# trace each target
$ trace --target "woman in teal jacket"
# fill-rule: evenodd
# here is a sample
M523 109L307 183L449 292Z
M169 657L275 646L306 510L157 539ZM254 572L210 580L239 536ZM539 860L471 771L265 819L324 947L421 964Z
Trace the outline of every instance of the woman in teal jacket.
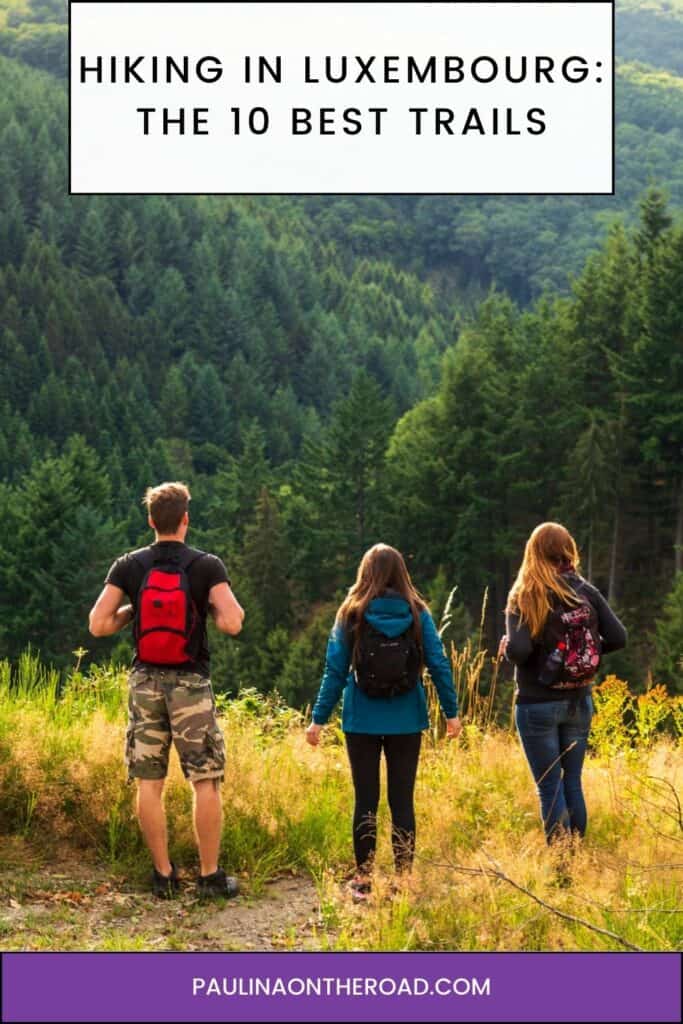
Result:
M401 553L388 545L378 544L364 554L355 580L339 610L328 643L325 670L307 734L308 742L316 746L321 732L343 693L342 721L355 791L353 834L357 873L351 886L361 899L371 890L369 878L376 846L376 819L380 790L380 760L383 749L387 763L388 798L392 819L392 841L396 870L402 871L411 867L415 845L414 790L422 733L429 725L426 697L421 678L423 664L430 671L447 723L447 736L454 739L461 729L451 667L429 610L413 585ZM404 642L406 651L412 637L415 659L405 661L403 692L390 696L375 695L362 669L368 634L381 639L375 653L382 658L382 638Z

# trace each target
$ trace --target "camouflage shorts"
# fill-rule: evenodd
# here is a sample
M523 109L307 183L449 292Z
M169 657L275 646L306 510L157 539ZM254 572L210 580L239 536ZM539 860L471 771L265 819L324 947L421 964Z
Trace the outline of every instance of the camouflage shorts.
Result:
M190 781L209 779L222 780L225 762L225 748L224 739L216 719L214 696L210 681L199 674L170 668L153 669L136 667L128 674L129 716L125 748L125 759L128 770L128 779L164 779L167 773L171 741L175 743L183 773Z

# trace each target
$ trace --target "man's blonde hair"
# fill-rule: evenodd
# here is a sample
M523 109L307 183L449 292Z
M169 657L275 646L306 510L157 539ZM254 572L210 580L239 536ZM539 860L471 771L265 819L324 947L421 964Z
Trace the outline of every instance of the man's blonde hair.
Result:
M185 514L188 510L191 495L188 487L183 482L166 482L156 486L148 488L143 499L144 504L157 532L162 535L176 533Z

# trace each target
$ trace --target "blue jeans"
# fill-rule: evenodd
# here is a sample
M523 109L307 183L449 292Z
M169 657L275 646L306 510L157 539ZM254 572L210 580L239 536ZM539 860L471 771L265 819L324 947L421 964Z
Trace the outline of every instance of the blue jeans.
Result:
M548 842L558 834L569 831L584 835L586 830L587 816L581 781L582 770L594 706L590 695L517 705L515 709L516 726L535 782L540 800L542 820Z

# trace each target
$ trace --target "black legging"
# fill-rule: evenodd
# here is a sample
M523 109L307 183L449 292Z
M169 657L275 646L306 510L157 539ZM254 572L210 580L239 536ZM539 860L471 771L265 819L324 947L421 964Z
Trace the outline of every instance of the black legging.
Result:
M375 735L355 733L345 733L355 792L355 806L353 824L354 849L357 866L361 870L368 870L372 863L376 846L376 819L380 793L380 760L383 747L387 763L388 799L392 820L392 844L396 869L400 871L411 867L415 845L415 818L413 798L421 741L421 732L408 734L390 735Z

